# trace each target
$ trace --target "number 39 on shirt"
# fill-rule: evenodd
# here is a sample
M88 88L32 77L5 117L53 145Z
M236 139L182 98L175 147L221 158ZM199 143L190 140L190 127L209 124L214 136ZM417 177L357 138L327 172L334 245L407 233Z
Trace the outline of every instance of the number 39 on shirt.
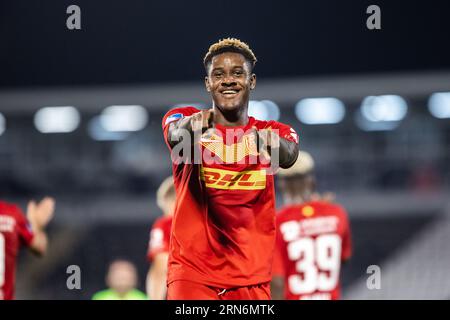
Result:
M300 295L312 293L316 291L330 291L334 289L338 283L339 277L341 254L341 237L336 234L324 234L315 238L309 237L303 237L289 243L287 247L288 258L292 261L296 261L296 270L298 274L291 275L288 279L289 288L292 293Z

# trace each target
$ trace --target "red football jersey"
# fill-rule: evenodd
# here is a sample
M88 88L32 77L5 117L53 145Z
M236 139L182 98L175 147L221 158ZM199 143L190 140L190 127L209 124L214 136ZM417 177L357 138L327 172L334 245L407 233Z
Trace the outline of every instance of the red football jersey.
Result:
M277 231L275 256L273 266L273 276L283 276L285 280L285 299L291 300L306 299L335 300L340 298L340 274L341 262L350 258L352 251L350 227L346 211L340 206L334 203L319 201L298 205L286 206L277 214Z
M159 218L155 221L153 225L150 233L150 237L147 254L147 258L150 263L153 260L156 254L164 252L169 252L170 237L172 221L172 216L164 216Z
M169 258L168 283L178 280L187 280L226 289L241 286L247 286L270 281L275 239L275 204L273 176L267 173L270 165L259 159L254 138L248 131L253 127L271 129L281 137L297 143L297 135L291 127L274 121L260 121L250 116L246 126L227 127L215 124L216 134L204 134L199 143L194 147L201 151L201 163L176 163L177 155L172 155L173 174L177 197L172 227ZM166 143L169 124L201 111L193 107L170 110L163 118L162 124ZM206 154L212 155L222 161L210 161Z
M29 246L33 238L33 233L27 221L19 207L0 201L0 299L10 300L14 298L15 276L15 270L16 258L21 245Z

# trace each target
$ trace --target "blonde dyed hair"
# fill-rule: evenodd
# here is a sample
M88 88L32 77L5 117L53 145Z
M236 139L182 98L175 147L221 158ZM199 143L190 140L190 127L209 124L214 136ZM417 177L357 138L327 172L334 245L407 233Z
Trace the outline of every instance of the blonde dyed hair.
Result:
M242 54L251 64L252 68L256 65L257 59L255 55L247 43L235 38L226 38L220 40L209 47L208 51L204 57L203 62L206 69L214 56L226 52L234 52Z

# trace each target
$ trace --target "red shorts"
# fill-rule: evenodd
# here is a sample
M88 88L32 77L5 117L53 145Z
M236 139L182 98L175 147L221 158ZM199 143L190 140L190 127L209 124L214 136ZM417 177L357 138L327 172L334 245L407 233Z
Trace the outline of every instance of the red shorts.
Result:
M224 289L184 280L176 280L168 285L167 296L167 300L271 300L270 287L270 282L256 285Z

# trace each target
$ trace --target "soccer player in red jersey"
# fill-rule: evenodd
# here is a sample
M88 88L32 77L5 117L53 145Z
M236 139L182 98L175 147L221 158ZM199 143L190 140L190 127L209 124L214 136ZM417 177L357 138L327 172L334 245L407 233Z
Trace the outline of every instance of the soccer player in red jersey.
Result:
M53 198L46 197L39 203L32 201L28 202L27 215L26 219L20 208L17 206L6 202L0 201L0 300L10 300L14 299L16 259L21 245L26 246L34 253L41 257L46 253L48 241L46 235L45 228L53 216L55 202Z
M169 253L168 278L168 299L270 299L271 268L275 241L275 204L273 170L277 167L288 168L294 163L298 155L298 136L290 126L274 121L261 121L247 115L250 92L256 86L256 76L252 71L257 59L248 45L236 39L228 38L213 44L203 60L206 71L205 85L212 98L211 109L201 111L193 107L178 108L170 111L163 117L162 124L165 140L172 154L173 174L177 197L174 213Z
M331 200L332 196L328 195L321 197L314 193L315 189L315 180L313 175L314 161L308 153L301 151L297 161L291 168L279 172L279 185L283 195L285 206L278 212L276 221L277 227L276 247L273 268L272 290L274 299L303 300L309 299L320 300L335 300L340 298L340 275L341 263L349 259L352 251L349 221L345 209Z
M162 300L166 298L167 268L172 218L176 197L175 189L172 175L163 181L157 192L157 203L163 213L163 216L157 219L153 225L150 234L150 238L147 255L148 260L151 264L147 277L147 295L150 300Z

